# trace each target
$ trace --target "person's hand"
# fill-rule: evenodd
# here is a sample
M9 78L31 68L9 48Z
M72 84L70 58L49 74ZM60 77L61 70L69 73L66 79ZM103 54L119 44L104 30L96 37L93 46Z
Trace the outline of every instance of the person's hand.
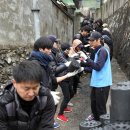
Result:
M78 70L75 71L67 73L67 78L74 76L79 73Z
M80 69L78 69L78 73L82 72L83 70L84 72L84 67L80 67Z
M85 47L89 47L91 45L89 44L85 45L83 46Z
M90 57L86 57L88 56L83 52L82 51L78 52L81 58L85 58L83 59L86 60Z
M66 61L68 62L64 63L66 67L70 67L69 66L71 62L72 61Z
M68 57L72 57L71 58L79 56L79 54L75 53L71 55Z
M75 61L79 62L77 63L81 63L81 60L80 59Z
M59 103L60 97L58 95L60 92L51 91L51 94L53 97L55 105L57 105Z

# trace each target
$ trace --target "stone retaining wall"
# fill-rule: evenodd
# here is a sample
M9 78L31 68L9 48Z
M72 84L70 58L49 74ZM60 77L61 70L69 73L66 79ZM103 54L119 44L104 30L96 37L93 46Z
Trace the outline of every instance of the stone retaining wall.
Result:
M0 85L6 84L6 83L12 79L12 70L13 66L14 66L18 63L28 58L29 55L32 47L30 46L10 46L12 47L8 46L7 48L7 45L4 49L4 46L1 50L0 48L0 78L1 76L0 81Z
M129 1L126 3L112 15L106 19L106 21L108 24L112 34L114 45L114 55L120 65L122 69L126 74L129 79L130 79L130 1Z
M32 10L33 8L33 0L12 0L14 1L8 0L1 0L0 3L0 84L4 84L9 80L12 78L11 75L11 71L13 66L27 58L31 49L31 45L35 42L34 15ZM71 15L69 14L54 2L54 0L37 0L37 7L39 11L38 17L40 22L40 32L41 36L49 35L52 34L57 36L63 42L69 42L71 43L73 35L73 19Z

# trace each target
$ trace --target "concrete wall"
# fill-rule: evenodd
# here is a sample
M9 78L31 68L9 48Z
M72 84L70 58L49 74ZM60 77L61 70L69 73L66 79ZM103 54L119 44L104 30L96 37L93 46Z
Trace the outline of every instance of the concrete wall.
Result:
M96 19L100 18L105 19L114 14L115 10L116 11L124 5L128 0L106 0L108 1L104 4L103 5L99 10L98 8L95 14L94 17Z
M0 0L0 73L0 84L5 84L10 78L11 80L11 74L12 66L14 66L18 63L26 58L29 54L32 49L32 44L33 44L35 40L34 23L34 18L32 10L32 5L33 0ZM71 17L66 13L63 11L50 0L38 0L38 5L40 10L39 12L40 28L41 36L43 36L51 34L57 35L61 40L62 41L66 42L67 41L71 42L73 35L73 21Z
M51 0L44 0L44 3L43 0L39 0L40 2L38 3L42 6L40 6L41 10L40 13L41 29L41 34L43 35L54 34L58 36L61 40L65 42L66 41L67 41L71 42L73 35L73 20L68 17L68 15L67 15L57 8L55 4L53 4Z
M81 15L77 13L76 15L75 13L74 22L74 34L76 34L80 31L80 27Z
M111 10L108 10L109 17L107 16L106 18L106 13L103 14L105 19L104 19L106 23L108 23L110 30L112 34L114 46L114 55L121 67L124 71L130 80L130 0L126 1L128 2L123 2L125 3L124 5L122 0L122 4L123 5L116 10L114 7L115 13L114 11L111 15ZM115 4L114 5L116 4L121 2L120 0L114 0ZM121 4L117 4L120 5L122 5Z
M0 44L4 45L19 44L24 44L26 45L30 43L34 43L34 22L32 10L32 6L33 0L0 0ZM65 41L71 41L73 33L73 22L71 18L62 11L50 0L38 0L38 5L40 9L39 16L40 21L40 25L41 35L55 34L56 35L62 40Z
M19 44L23 44L32 43L34 39L33 24L33 16L31 10L31 4L29 3L32 3L31 0L1 0L0 3L0 44L3 45Z

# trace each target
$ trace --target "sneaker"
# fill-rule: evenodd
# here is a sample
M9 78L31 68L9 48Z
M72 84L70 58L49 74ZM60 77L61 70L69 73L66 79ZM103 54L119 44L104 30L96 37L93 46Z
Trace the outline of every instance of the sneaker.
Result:
M61 121L66 122L68 121L68 118L62 114L63 115L59 115L58 114L57 119Z
M73 107L74 105L70 102L69 101L68 106Z
M60 127L60 123L59 125L57 122L54 122L53 127L56 128Z
M64 112L68 113L72 112L72 108L68 108L68 107L64 109Z
M93 114L92 114L88 116L85 120L89 121L94 120L94 118Z

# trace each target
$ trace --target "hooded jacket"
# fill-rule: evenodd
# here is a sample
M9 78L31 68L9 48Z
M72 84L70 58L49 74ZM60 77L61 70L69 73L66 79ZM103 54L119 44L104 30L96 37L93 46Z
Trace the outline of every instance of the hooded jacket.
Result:
M3 93L0 97L0 130L53 130L53 126L55 109L53 97L51 95L48 88L42 87L40 88L39 94L35 99L29 112L31 114L28 114L22 106L21 101L15 89L12 84L9 84L9 85L5 87L5 89ZM29 107L30 103L25 101L23 101L27 103L26 107Z

